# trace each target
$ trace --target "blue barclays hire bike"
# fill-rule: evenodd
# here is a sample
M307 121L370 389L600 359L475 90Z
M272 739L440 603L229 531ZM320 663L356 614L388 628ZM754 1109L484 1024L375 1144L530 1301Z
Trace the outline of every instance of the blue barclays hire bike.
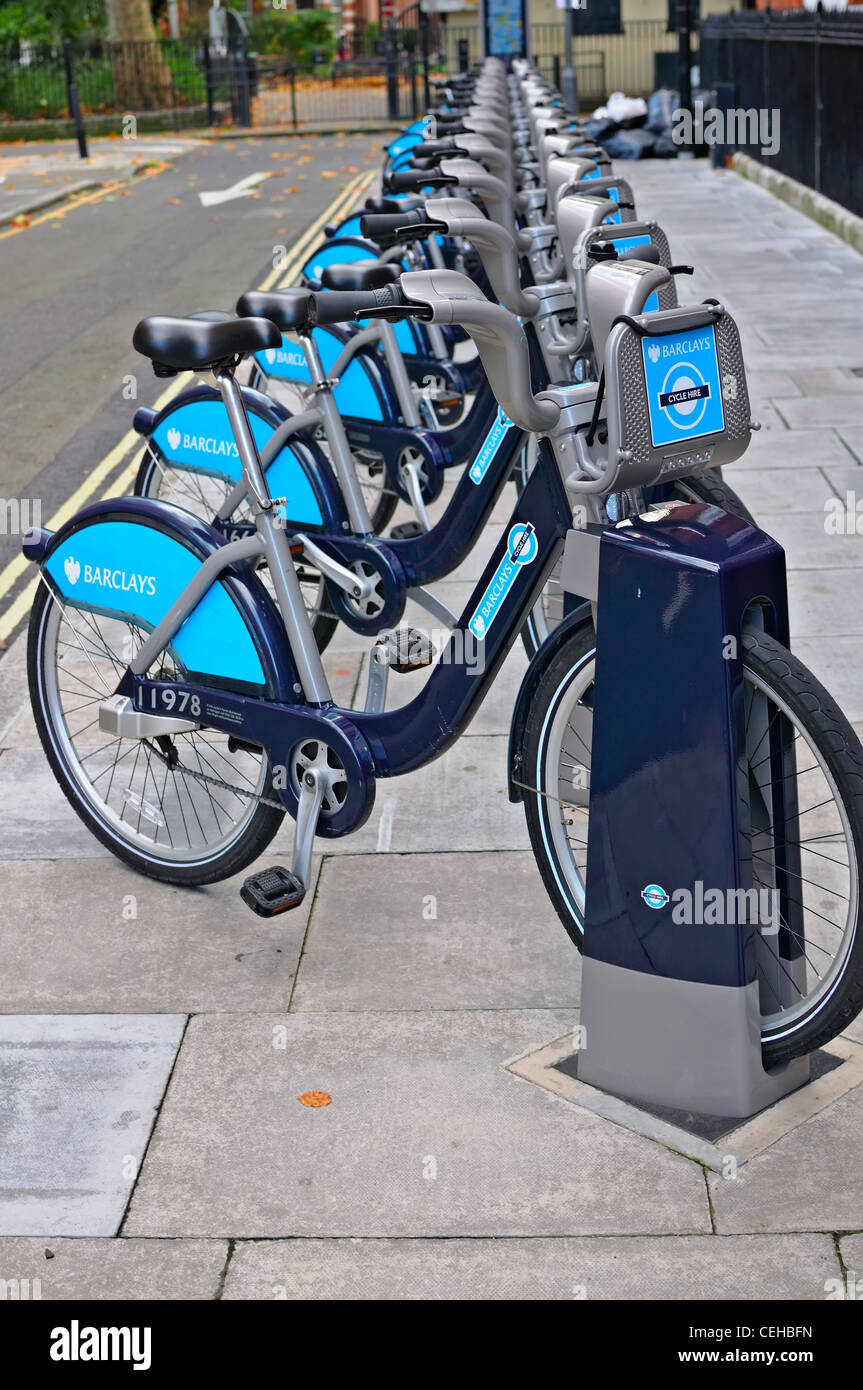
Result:
M233 372L242 357L280 342L280 330L268 320L146 319L135 329L134 344L163 372L211 369L228 411L254 513L255 533L229 543L205 522L165 503L135 497L102 501L83 510L57 532L37 531L24 542L43 579L32 611L28 659L34 713L48 761L77 814L113 853L143 873L176 884L206 884L238 872L263 852L288 811L295 819L292 867L253 874L243 885L244 899L264 916L298 905L309 881L313 837L337 838L363 825L373 806L377 779L413 771L446 751L472 719L565 544L574 592L582 592L584 554L607 542L608 524L572 529L573 500L636 494L659 477L734 460L749 444L749 405L736 326L718 303L633 314L668 273L654 264L608 262L588 276L592 324L607 322L602 381L530 390L526 339L519 321L454 272L419 272L371 295L363 312L458 322L474 335L496 397L509 418L541 437L538 458L499 541L422 691L403 708L384 712L387 675L431 662L406 633L386 634L375 643L365 710L340 709L333 702L292 563L292 538L280 525ZM863 852L863 750L834 701L777 639L770 603L754 602L729 656L745 749L739 784L754 882L781 888L787 931L756 936L765 1065L811 1050L838 1032L863 1003L863 942L859 869ZM575 944L583 929L597 620L617 601L611 587L564 618L534 658L522 684L510 728L509 796L524 802L531 841L543 881ZM780 548L748 522L709 505L664 504L617 523L612 546L693 547L707 564L775 565ZM679 741L686 694L665 711L671 747ZM673 808L664 805L642 834L668 836ZM267 563L274 599L254 573L262 556ZM685 594L664 615L669 641Z

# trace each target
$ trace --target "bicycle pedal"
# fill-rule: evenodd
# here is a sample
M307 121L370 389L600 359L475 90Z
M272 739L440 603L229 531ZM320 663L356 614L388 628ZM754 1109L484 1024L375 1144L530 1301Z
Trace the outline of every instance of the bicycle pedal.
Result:
M395 526L391 529L390 538L397 539L414 539L426 534L421 524L417 520L412 520Z
M387 663L390 669L397 673L406 673L426 667L432 664L437 654L435 646L423 632L412 628L401 628L389 634L385 643L388 653Z
M302 882L295 874L280 865L261 871L245 879L240 890L241 898L257 915L268 918L299 906L305 897L305 888Z

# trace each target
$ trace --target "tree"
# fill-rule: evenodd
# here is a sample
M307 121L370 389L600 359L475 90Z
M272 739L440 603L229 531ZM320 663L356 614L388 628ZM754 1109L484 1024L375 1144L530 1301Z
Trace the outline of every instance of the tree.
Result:
M106 0L109 47L114 79L115 104L131 111L138 109L157 109L171 104L173 91L172 75L158 44L158 37L152 16L149 0ZM136 46L147 43L147 49Z
M103 26L105 15L104 0L4 0L0 0L0 45L23 40L33 43L49 44L63 38L80 39L88 30L97 31Z

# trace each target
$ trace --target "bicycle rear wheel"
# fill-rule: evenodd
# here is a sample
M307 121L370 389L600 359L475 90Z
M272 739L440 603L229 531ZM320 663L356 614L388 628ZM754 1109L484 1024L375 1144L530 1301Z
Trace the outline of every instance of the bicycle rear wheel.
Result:
M66 607L42 583L31 611L28 646L28 670L33 714L48 761L67 799L92 833L116 855L140 871L162 881L190 886L213 882L239 872L264 852L285 816L272 785L271 768L264 752L207 729L149 739L120 738L99 729L99 706L114 690L145 635L132 621ZM160 657L156 679L183 679L167 652Z

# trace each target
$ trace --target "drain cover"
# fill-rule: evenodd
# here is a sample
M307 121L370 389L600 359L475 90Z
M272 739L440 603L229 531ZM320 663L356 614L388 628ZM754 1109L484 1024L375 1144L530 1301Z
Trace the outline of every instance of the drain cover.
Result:
M713 1143L740 1127L741 1120L724 1116L714 1116L631 1099L622 1092L613 1092L617 1097L660 1120L697 1137ZM822 1049L811 1055L811 1083L842 1065L844 1058ZM575 1053L556 1064L554 1069L573 1079L578 1079L577 1067L579 1054Z

